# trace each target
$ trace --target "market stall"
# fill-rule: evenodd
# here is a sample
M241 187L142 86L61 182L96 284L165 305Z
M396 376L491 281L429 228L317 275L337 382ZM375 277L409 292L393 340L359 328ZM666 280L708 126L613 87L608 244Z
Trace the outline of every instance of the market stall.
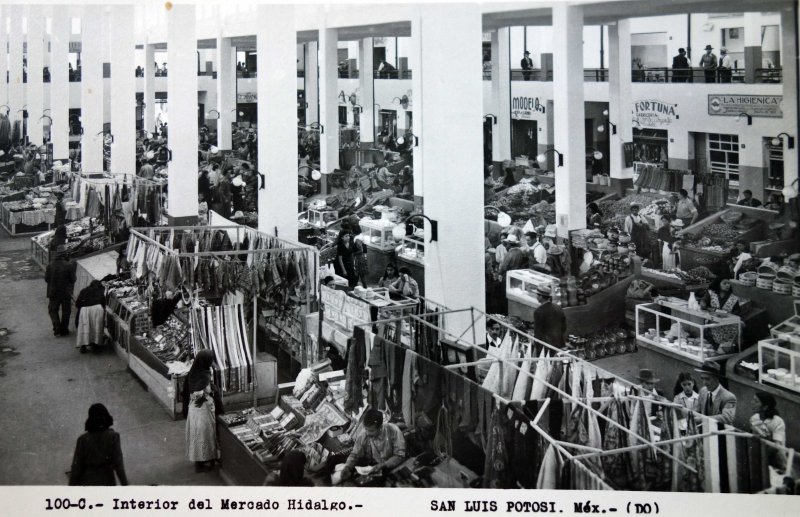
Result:
M0 206L0 223L10 236L16 236L27 235L44 231L51 229L55 221L55 206L57 199L55 194L61 190L56 187L40 186L24 190L24 194L14 195L10 192ZM66 202L66 217L67 221L83 218L84 209L75 203Z

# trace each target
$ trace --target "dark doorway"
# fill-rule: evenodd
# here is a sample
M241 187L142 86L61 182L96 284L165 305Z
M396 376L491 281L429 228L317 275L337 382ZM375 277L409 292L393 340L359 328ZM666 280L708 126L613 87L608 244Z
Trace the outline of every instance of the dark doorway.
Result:
M538 143L538 126L536 121L522 120L512 120L512 156L515 157L525 155L532 159L537 155Z
M386 47L373 47L373 71L377 71L379 68L381 63L385 60L386 56Z

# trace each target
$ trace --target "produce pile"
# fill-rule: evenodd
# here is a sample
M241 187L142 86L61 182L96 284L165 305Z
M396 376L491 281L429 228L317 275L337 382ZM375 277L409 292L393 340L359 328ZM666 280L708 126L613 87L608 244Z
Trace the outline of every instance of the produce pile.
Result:
M511 216L513 220L524 220L533 219L537 216L543 217L547 224L555 224L555 206L547 201L552 197L547 185L536 185L523 181L511 187L491 202L491 206L496 207Z
M692 270L686 272L679 269L673 269L661 270L642 267L642 271L656 277L661 277L667 279L679 281L690 286L707 284L715 276L706 268L701 266ZM701 268L706 271L697 272Z
M603 225L610 227L615 227L622 228L624 225L624 220L630 212L630 205L635 202L641 204L640 214L645 216L652 221L656 215L660 215L662 209L656 201L667 201L666 203L661 203L665 211L671 211L675 208L661 195L645 193L638 194L631 194L623 198L615 200L604 200L597 203L603 215Z

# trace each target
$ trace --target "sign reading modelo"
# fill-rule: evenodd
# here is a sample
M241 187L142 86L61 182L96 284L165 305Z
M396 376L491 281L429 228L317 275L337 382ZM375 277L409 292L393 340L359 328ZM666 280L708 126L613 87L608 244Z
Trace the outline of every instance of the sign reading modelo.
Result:
M710 94L708 97L708 115L733 116L739 116L742 112L754 117L760 117L781 118L783 114L781 106L782 104L783 96L758 95L740 95L718 94Z
M534 120L534 112L545 113L546 109L544 103L542 103L538 97L534 98L521 96L512 98L512 112L511 110L512 119L523 120Z
M666 103L658 100L642 100L634 103L633 111L632 113L634 125L639 125L643 127L658 127L669 126L675 120L680 118L676 111L677 104Z

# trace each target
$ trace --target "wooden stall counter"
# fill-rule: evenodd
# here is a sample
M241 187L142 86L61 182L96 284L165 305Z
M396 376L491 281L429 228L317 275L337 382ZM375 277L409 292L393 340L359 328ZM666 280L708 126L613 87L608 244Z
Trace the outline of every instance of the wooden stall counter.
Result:
M744 284L737 280L731 280L732 291L737 297L749 300L756 305L766 309L769 319L770 324L775 325L789 318L794 315L793 302L794 298L790 295L776 293L770 290L760 288Z

